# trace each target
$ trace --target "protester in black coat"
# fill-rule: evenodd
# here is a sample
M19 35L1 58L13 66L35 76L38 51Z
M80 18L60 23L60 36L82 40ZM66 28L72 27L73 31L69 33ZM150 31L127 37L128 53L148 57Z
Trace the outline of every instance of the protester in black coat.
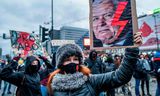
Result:
M89 54L89 56L84 62L85 65L90 69L92 74L97 74L104 73L104 70L106 67L102 62L98 56L97 57L98 53L94 50L92 50Z
M146 72L143 66L142 60L138 59L137 63L136 63L134 71L133 76L135 79L135 92L136 96L141 96L140 93L139 87L140 85L140 81L145 78L145 74Z
M154 55L153 61L155 62L153 62L154 64L155 75L157 79L157 83L156 96L160 96L160 51L157 51Z
M33 56L29 56L28 58L27 56L25 67L25 71L23 72L14 72L14 70L16 70L18 63L14 60L12 60L11 64L3 69L0 74L0 77L1 79L13 84L17 86L16 96L41 96L40 83L40 77L38 73L39 67L40 69L40 64L39 60L35 57Z
M44 61L42 62L44 62L46 67L44 69L40 70L39 71L41 82L41 88L42 96L47 96L48 92L47 89L46 85L47 87L47 83L50 73L55 70L55 63L56 65L55 60L55 54L54 52L52 59L52 64L46 57L42 56L39 56L40 59Z

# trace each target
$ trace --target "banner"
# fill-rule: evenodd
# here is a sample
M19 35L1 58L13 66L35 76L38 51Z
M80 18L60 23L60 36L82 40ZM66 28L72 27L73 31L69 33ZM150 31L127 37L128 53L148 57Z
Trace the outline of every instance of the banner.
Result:
M90 30L91 44L91 48L98 48L102 49L111 48L116 48L134 46L133 34L135 34L132 32L137 32L138 28L135 4L135 0L90 0Z
M38 36L32 33L30 33L19 31L10 30L11 38L11 46L13 50L15 53L19 52L24 54L25 55L31 54L42 55L43 53L41 44Z
M157 49L159 47L160 49L160 13L156 13L158 14L153 14L144 16L139 18L138 20L139 30L142 31L142 35L143 43L140 47L141 50L146 50Z

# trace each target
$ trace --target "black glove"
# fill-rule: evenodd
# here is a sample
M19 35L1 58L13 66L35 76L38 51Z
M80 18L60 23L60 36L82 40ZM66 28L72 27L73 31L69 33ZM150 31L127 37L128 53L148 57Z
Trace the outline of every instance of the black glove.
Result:
M43 56L39 55L37 56L44 61L45 60L47 60L47 58Z
M129 56L137 57L138 59L139 49L140 48L136 47L134 48L126 48L125 51L125 55L131 55Z
M18 62L16 60L12 60L11 63L11 65L9 65L13 68L12 69L16 70L18 65Z

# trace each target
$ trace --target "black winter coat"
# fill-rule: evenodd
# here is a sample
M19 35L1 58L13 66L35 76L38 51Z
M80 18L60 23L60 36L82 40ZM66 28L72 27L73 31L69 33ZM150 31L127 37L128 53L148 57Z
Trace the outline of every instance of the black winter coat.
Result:
M158 81L159 80L160 82L160 72L157 71L160 69L160 60L156 60L155 62L154 60L154 65L155 75Z
M6 81L17 86L16 96L41 96L40 83L40 77L38 73L37 74L39 67L40 69L40 64L39 60L38 60L34 57L33 56L29 56L28 58L27 56L25 67L25 71L23 72L14 72L14 71L16 68L18 64L16 61L12 61L10 65L4 68L0 73L0 77L1 79ZM31 63L35 60L39 61L38 62L38 67L37 72L32 72L31 67Z
M98 58L96 60L92 60L89 58L87 58L84 62L85 65L90 69L92 74L98 74L103 73L105 67L106 69L106 66L101 62L100 58L96 57Z
M136 79L143 79L147 78L146 75L147 77L147 73L143 65L143 63L141 59L138 59L138 60L135 66L133 77Z
M87 81L79 88L75 90L62 91L58 91L53 89L53 96L96 96L102 91L106 91L104 90L115 88L120 86L126 83L131 79L133 72L135 66L137 61L139 50L138 52L138 48L131 49L127 48L125 54L125 55L121 64L119 68L115 71L110 72L101 74L97 74L91 75L89 76Z

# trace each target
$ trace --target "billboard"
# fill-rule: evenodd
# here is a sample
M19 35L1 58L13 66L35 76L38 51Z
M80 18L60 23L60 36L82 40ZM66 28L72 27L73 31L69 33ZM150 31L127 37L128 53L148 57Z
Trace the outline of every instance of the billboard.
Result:
M96 48L97 49L101 49L125 47L134 46L133 34L135 34L132 32L137 32L138 29L136 11L135 4L135 0L90 0L90 31L91 43L91 47L92 49Z
M158 14L153 14L144 16L139 18L138 21L139 30L142 31L142 35L143 43L140 47L141 50L158 49L156 48L159 46L160 42L160 13L156 13Z

